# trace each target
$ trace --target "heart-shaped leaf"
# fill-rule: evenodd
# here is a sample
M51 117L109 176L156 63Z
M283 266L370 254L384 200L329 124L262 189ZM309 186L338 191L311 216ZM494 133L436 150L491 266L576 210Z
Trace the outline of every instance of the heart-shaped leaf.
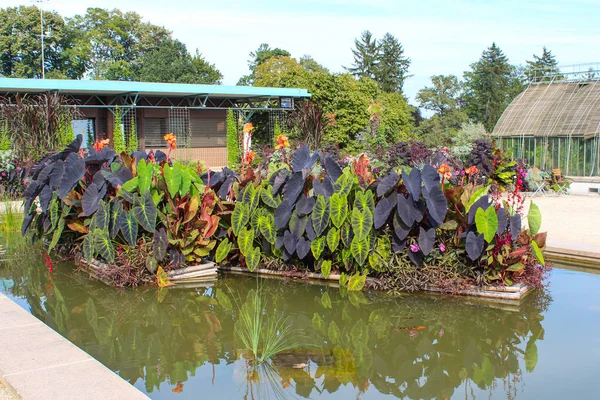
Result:
M466 243L466 249L468 257L473 261L475 261L480 258L483 252L484 244L485 244L484 239L484 234L477 235L472 231L467 234Z
M277 208L281 202L281 200L278 196L274 196L272 192L273 191L272 186L267 186L265 189L260 191L260 196L263 203L272 208Z
M482 208L485 211L491 205L489 197L485 195L481 197L474 203L473 204L469 210L468 215L468 223L472 225L475 221L475 215L478 208Z
M240 230L237 240L238 247L243 256L248 256L253 247L253 244L255 236L254 231L245 227Z
M351 223L353 231L356 237L360 240L366 239L370 232L373 225L373 217L369 209L363 209L362 213L358 208L354 208L352 212Z
M393 169L389 174L382 179L377 186L377 197L381 197L387 194L397 186L399 180L399 176Z
M68 194L83 177L85 172L85 161L79 157L77 153L70 153L65 162L64 168L64 172L60 181L59 190L59 195L60 199L64 199Z
M373 194L370 190L364 191L359 190L355 192L355 198L353 206L354 209L358 209L360 211L367 210L374 214L375 206Z
M154 258L160 261L164 259L167 254L168 242L168 238L167 233L164 227L162 227L154 232L153 247L153 252Z
M542 218L541 213L538 206L531 201L527 218L529 229L532 236L538 233L541 227L542 222Z
M402 172L402 176L403 182L408 192L414 199L418 199L421 195L421 173L417 168L413 168L409 174L404 170Z
M181 187L182 179L182 175L181 170L176 163L173 167L172 167L167 164L163 165L163 174L166 185L171 198L174 198L178 193Z
M335 227L340 228L345 221L348 215L348 200L346 194L335 193L330 197L331 221Z
M440 178L438 172L434 167L429 164L425 164L423 168L420 173L422 181L426 190L430 190L434 187L439 187L440 182Z
M327 226L329 222L330 216L330 204L329 199L327 199L322 195L318 195L316 201L315 205L311 214L312 227L317 236L321 236L321 235Z
M352 240L350 248L353 256L357 262L360 266L364 265L369 253L369 242L367 238L360 239L356 235Z
M299 259L303 259L307 256L311 249L311 243L308 241L303 237L299 238L295 246L296 246L296 253Z
M285 185L283 191L284 200L288 200L291 204L295 204L298 197L303 190L305 181L302 172L295 172L289 180Z
M235 236L239 236L240 230L246 226L250 219L250 213L249 209L247 205L241 202L236 202L234 210L231 216L231 225L233 232ZM275 216L277 219L277 212Z
M334 227L332 227L327 234L327 243L329 248L331 252L335 252L338 247L340 240L340 232Z
M499 208L497 211L498 227L497 234L500 234L504 232L507 228L508 223L506 210L503 208Z
M397 238L402 241L403 240L407 237L410 232L411 228L411 227L406 226L397 213L394 213L393 224L394 232Z
M329 276L331 272L332 262L331 260L323 260L321 264L321 273L326 280Z
M429 255L432 250L434 246L435 240L435 228L433 228L426 230L420 227L420 231L418 239L418 244L421 250L425 256Z
M432 219L436 222L439 227L444 221L448 208L447 200L440 188L438 186L434 186L427 190L427 189L423 191L426 201L427 209Z
M398 194L397 199L397 211L400 218L406 226L411 227L416 221L420 221L423 217L424 208L421 202L414 202L412 196L409 194L408 198L405 198L403 194Z
M482 208L478 208L476 212L475 219L477 230L479 233L483 234L486 242L491 243L495 236L498 229L498 220L495 208L490 206L485 212Z
M215 257L215 261L216 263L220 263L227 258L231 250L232 244L226 237L219 245L216 250Z
M325 170L326 171L328 176L330 177L332 182L336 182L338 178L342 175L343 171L339 165L331 156L327 155L324 158L323 163Z
M138 185L140 193L143 193L151 188L153 175L153 167L151 164L147 164L145 159L141 159L137 165L137 169Z
M248 251L246 255L245 254L246 265L249 271L252 272L257 268L260 262L261 258L261 251L259 247L255 247L257 248L252 248Z
M315 232L314 231L312 224L312 222L309 218L307 225L306 226L306 235L309 240L310 241L314 240L316 237L317 236Z
M380 229L386 222L390 214L397 204L397 193L392 193L387 196L381 199L377 204L375 208L374 219L374 225L375 229Z
M120 229L119 221L122 213L124 212L122 204L118 197L114 197L109 203L110 214L109 217L109 230L111 239L114 239L117 235Z
M304 233L308 222L308 216L299 217L296 211L294 211L290 219L289 224L289 228L297 241Z
M302 195L301 195L296 205L296 212L297 210L299 216L303 216L311 213L312 210L316 201L315 197L309 197Z
M326 176L321 182L318 178L313 180L313 190L315 195L322 195L327 198L331 196L334 192L334 185L330 177Z
M351 276L348 282L347 287L349 291L361 291L364 286L366 282L366 274L364 275L360 274L357 272Z
M287 251L289 254L293 254L295 252L296 248L296 244L299 239L296 239L292 233L290 231L286 230L284 233L284 246Z
M514 242L519 236L521 232L522 222L521 215L519 214L514 214L516 215L510 217L510 224L511 238Z
M275 216L275 225L278 230L283 228L287 226L289 220L290 220L292 213L292 207L291 203L287 200L283 200L279 205L275 211L274 218ZM237 208L237 203L236 206Z
M136 246L137 237L138 233L138 223L135 219L132 211L121 213L119 220L119 225L121 232L129 245L129 246L134 247Z
M266 215L259 219L259 229L261 233L270 244L275 244L276 240L276 235L277 231L275 225L274 215L271 213L267 213Z
M95 254L94 247L94 241L93 232L91 232L84 236L83 245L83 254L84 258L88 264L92 262Z
M311 247L311 251L315 260L319 260L320 257L322 253L325 248L325 239L327 239L323 236L324 237L319 237L312 241L310 247Z
M133 215L138 223L147 231L153 233L155 230L157 214L157 209L150 192L146 190L141 196L134 199Z
M91 183L87 188L82 197L81 202L84 216L89 216L96 212L100 198L99 197L99 188L95 183Z
M106 232L100 229L95 229L93 233L94 243L94 248L97 253L105 260L109 263L113 263L115 256L115 250L111 241L109 237Z
M317 160L319 156L319 152L316 152L311 155L308 146L304 144L294 152L293 157L292 163L294 172L299 172L305 169L310 170Z
M253 184L249 183L244 189L242 195L241 201L246 205L251 215L258 205L260 200L260 191L257 191Z
M354 235L351 228L349 223L345 223L341 228L340 231L340 235L342 242L345 247L350 247L351 243L353 239Z

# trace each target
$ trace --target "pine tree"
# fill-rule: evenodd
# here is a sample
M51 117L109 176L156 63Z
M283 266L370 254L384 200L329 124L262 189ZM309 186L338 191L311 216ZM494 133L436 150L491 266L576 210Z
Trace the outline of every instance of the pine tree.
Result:
M541 56L533 55L533 61L527 61L527 65L525 73L530 82L548 82L552 80L558 80L562 79L562 75L560 75L560 71L558 68L558 63L555 56L544 46L543 51Z
M380 47L377 67L376 70L376 79L380 85L381 89L386 92L402 92L404 82L408 75L408 70L411 62L410 58L404 56L404 49L400 42L390 33L386 33L379 43Z
M483 52L480 60L475 63L471 64L471 71L465 72L465 93L464 97L467 114L472 121L483 123L486 129L491 132L504 110L518 92L515 88L517 78L514 73L515 68L509 64L508 59L494 42L490 47Z
M373 37L371 32L369 30L362 32L360 39L355 39L354 43L356 48L352 50L354 57L354 63L352 67L346 68L350 73L359 78L364 77L375 79L377 72L379 60L379 42Z

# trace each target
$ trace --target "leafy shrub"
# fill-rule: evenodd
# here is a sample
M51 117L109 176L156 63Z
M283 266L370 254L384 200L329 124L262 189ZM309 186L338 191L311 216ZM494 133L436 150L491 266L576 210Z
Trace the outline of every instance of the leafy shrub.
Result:
M451 139L453 145L450 149L452 157L456 158L464 162L466 162L470 154L474 141L481 139L490 139L490 135L486 130L482 123L478 123L470 122L463 124L457 134Z

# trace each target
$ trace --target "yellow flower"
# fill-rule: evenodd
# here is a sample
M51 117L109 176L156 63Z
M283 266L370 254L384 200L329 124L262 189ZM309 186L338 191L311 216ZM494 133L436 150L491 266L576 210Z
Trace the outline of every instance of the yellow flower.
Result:
M176 148L176 137L173 133L169 133L163 136L165 141L166 139L168 147L173 150L177 149Z
M243 133L250 133L252 132L254 128L252 123L245 123L243 127Z

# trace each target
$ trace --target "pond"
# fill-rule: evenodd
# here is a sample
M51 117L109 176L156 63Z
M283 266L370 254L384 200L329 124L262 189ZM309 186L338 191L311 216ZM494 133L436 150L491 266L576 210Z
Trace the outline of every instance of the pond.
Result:
M41 251L9 236L7 260L0 264L0 290L34 315L154 399L213 398L382 398L528 398L563 399L576 393L579 398L594 398L600 389L597 367L600 356L600 275L555 268L551 273L549 289L531 294L519 304L498 304L457 297L444 297L416 294L393 297L378 292L343 292L336 288L301 282L228 275L205 287L158 289L154 287L120 290L88 279L85 273L72 271L72 263L56 263L51 274L45 266ZM248 327L243 321L258 321L263 329L257 352L266 359L259 363L241 339Z

